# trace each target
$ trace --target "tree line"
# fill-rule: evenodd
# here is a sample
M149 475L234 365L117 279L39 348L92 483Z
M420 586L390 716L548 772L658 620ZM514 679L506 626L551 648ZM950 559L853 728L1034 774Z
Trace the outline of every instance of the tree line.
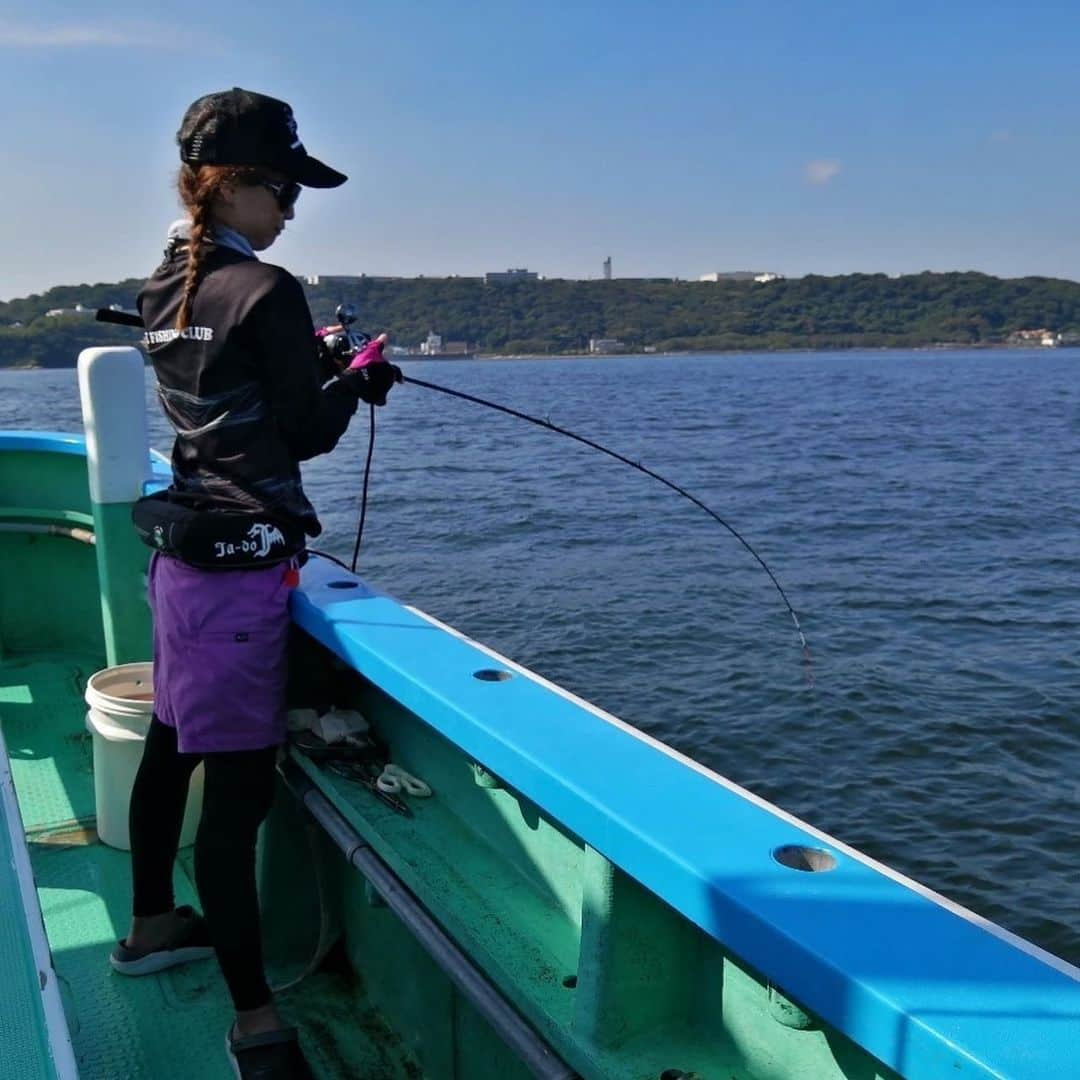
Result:
M999 344L1017 330L1040 329L1080 336L1080 283L1041 277L1002 279L976 272L924 273L893 278L883 274L814 275L765 283L745 282L698 283L665 279L547 280L488 285L478 278L360 278L327 280L304 286L316 325L331 323L338 303L356 305L360 326L372 333L387 330L395 344L415 345L433 331L447 340L466 341L480 353L545 355L585 352L590 338L618 338L628 351L747 350ZM131 279L119 283L57 287L41 295L0 303L0 366L71 366L80 349L89 345L138 343L139 332L93 322L88 315L45 316L49 309L117 305L132 309L141 281Z

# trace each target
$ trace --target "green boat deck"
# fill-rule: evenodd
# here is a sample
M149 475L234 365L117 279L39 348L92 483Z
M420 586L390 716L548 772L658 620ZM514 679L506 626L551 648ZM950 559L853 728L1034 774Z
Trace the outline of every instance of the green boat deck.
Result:
M83 654L12 656L0 662L0 720L7 743L39 899L80 1075L85 1080L115 1080L122 1077L187 1078L196 1073L207 1080L232 1076L224 1051L224 1034L232 1009L217 964L208 960L139 979L114 974L106 959L115 941L126 933L130 915L130 856L101 843L95 834L91 735L85 730L83 693L88 676L106 665L103 658ZM352 974L321 971L277 998L284 1013L307 1032L306 1048L318 1077L409 1078L420 1074ZM181 851L175 874L176 902L198 904L193 878L191 847ZM32 1045L25 1060L40 1064L40 1076L48 1075L44 1048ZM18 1048L5 1037L4 1052L9 1065ZM14 1021L17 1001L6 1001L3 1012ZM270 966L270 977L285 981L297 972L277 972ZM5 996L19 992L14 980L4 979ZM5 905L4 914L21 920L20 908ZM32 1031L34 1026L20 1023L19 1030ZM37 1074L19 1070L19 1078Z

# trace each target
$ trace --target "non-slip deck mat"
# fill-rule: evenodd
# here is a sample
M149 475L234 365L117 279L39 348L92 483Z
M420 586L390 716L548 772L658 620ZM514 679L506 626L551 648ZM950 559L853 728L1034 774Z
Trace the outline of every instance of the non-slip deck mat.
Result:
M56 843L31 843L31 858L81 1078L200 1077L225 1079L232 1075L223 1051L224 1032L232 1012L224 985L213 959L178 967L154 976L131 978L115 974L108 965L108 952L126 931L130 915L130 855L98 843L65 847ZM177 874L177 903L198 903L185 876Z
M105 665L101 658L75 655L55 655L46 657L13 657L0 661L0 718L8 748L14 781L26 832L30 833L95 815L92 767L92 740L85 724L86 705L83 698L88 677Z
M31 844L31 857L82 1080L225 1078L233 1076L223 1050L225 1031L232 1017L231 1003L216 963L211 958L140 979L118 975L109 968L106 958L116 939L126 932L130 910L130 855L98 843L65 845L51 840ZM391 1031L362 995L360 980L321 972L277 998L287 1020L299 1025L307 1056L320 1080L400 1080L417 1075ZM177 904L199 904L184 867L191 860L189 849L181 853L175 878Z

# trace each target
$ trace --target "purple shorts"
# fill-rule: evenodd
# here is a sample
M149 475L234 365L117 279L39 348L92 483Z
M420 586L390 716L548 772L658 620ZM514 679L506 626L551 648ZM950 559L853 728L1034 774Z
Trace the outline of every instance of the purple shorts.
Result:
M155 712L161 722L176 729L180 753L198 753L258 749L283 743L286 734L285 701L290 584L287 578L289 563L253 570L204 571L155 552L149 566L148 597L153 617L153 645Z

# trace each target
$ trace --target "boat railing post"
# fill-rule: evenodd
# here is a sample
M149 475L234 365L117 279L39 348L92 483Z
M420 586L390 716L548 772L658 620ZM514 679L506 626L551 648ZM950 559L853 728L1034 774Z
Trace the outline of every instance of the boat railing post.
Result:
M78 377L86 441L89 488L96 539L96 551L107 661L110 666L148 659L151 653L151 621L145 598L145 572L150 552L139 540L131 521L131 506L143 493L143 487L150 474L149 441L146 415L144 358L134 347L99 347L82 350L78 359Z
M701 1006L694 998L694 975L699 948L693 927L684 918L588 844L584 847L581 937L577 971L573 977L574 999L573 1027L578 1036L599 1047L609 1048L679 1019L692 1017ZM673 1059L670 1075L683 1075Z

